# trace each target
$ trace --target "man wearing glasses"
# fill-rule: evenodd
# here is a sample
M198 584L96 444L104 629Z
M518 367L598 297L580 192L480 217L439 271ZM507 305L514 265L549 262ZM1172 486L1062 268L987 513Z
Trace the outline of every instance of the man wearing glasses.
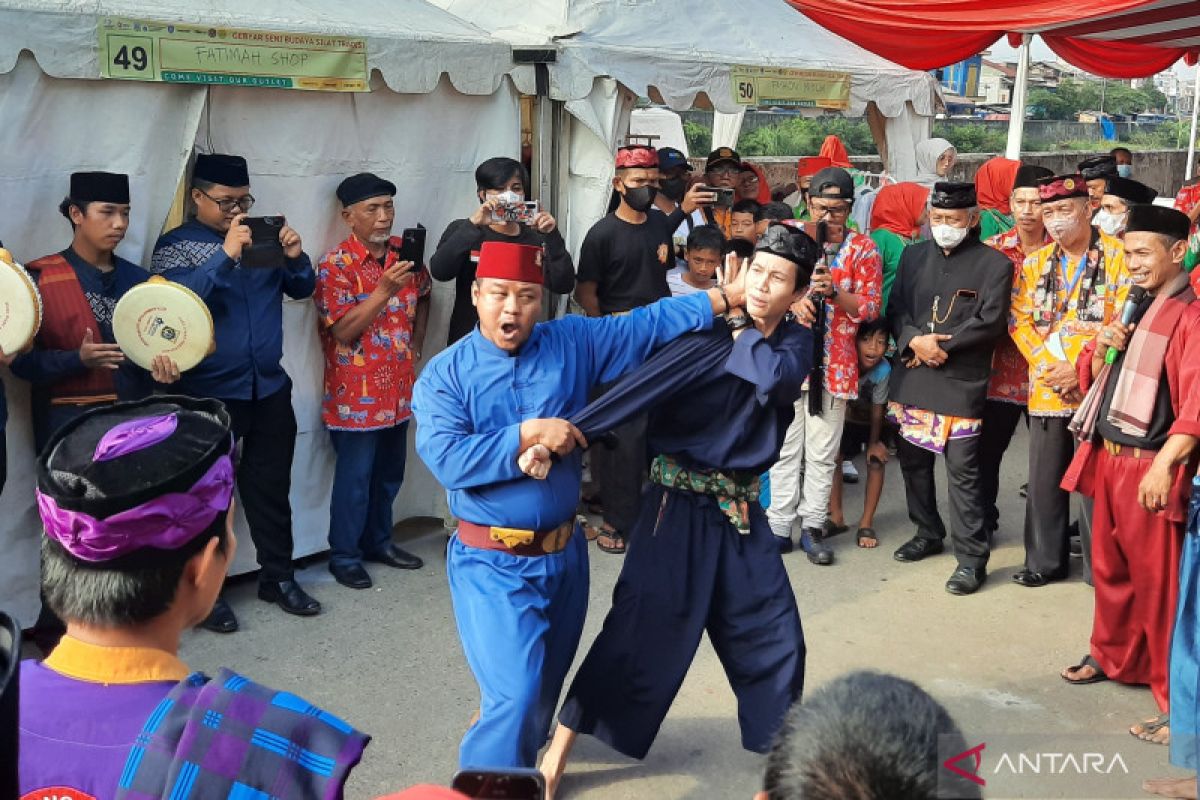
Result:
M792 552L791 530L794 519L801 523L801 546L811 563L822 566L833 564L834 553L823 540L827 532L828 508L847 400L856 399L859 385L856 336L859 323L876 318L880 310L882 286L882 261L872 238L851 229L848 224L854 190L852 177L843 168L831 167L819 171L811 181L808 206L812 221L804 229L822 246L822 257L814 271L808 293L793 308L798 320L813 329L814 353L812 371L795 408L795 418L788 431L778 461L770 470L771 501L767 516L782 553Z
M322 609L294 580L292 520L289 500L290 476L297 426L291 402L291 381L282 366L282 294L298 300L312 296L316 276L297 232L284 224L278 234L284 257L281 265L254 269L241 264L243 249L251 244L251 232L244 220L254 203L245 159L236 155L198 154L190 194L195 207L195 217L159 238L152 257L151 271L189 287L206 302L214 321L216 350L180 379L180 393L202 398L218 398L227 406L241 449L237 480L260 566L258 596L292 614L311 617ZM220 598L203 626L220 633L237 630L237 620L228 604Z

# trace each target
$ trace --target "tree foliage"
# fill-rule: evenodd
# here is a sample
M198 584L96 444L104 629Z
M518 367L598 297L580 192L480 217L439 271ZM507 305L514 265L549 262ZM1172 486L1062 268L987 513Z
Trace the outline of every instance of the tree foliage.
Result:
M1079 81L1065 77L1055 89L1041 87L1030 90L1028 103L1034 110L1033 117L1040 119L1073 120L1079 112L1088 111L1096 112L1103 110L1106 114L1126 115L1163 110L1168 102L1165 95L1154 87L1148 84L1136 89L1117 81Z

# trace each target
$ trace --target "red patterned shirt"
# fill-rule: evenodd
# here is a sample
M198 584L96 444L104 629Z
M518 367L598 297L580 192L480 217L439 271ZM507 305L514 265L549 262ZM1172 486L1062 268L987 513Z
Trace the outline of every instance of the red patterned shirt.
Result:
M860 299L858 317L853 317L831 300L826 300L826 313L827 327L824 339L824 360L825 370L824 391L836 398L857 399L859 381L856 337L859 323L877 318L880 312L882 293L882 261L876 246L870 236L848 229L843 244L831 261L831 274L839 292L857 294Z
M1006 332L997 344L993 360L993 370L987 393L987 399L1027 406L1029 389L1029 364ZM1014 280L1013 289L1014 295L1019 285L1025 254L1020 245L1019 232L1014 228L989 238L985 243L1009 257L1014 267ZM1047 245L1051 240L1048 235L1044 235L1044 241Z
M396 263L400 239L392 237L384 265L380 264L352 234L319 262L314 300L320 316L319 331L325 360L322 420L329 429L364 431L392 427L409 419L412 391L415 375L412 341L412 330L419 300L430 295L432 284L430 274L423 265L350 346L340 344L332 334L332 326L374 291L384 270Z

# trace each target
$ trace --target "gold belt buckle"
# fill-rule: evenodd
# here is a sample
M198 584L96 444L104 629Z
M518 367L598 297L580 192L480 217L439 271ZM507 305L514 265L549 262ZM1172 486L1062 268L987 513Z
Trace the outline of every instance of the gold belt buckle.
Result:
M574 530L575 523L573 519L564 523L544 537L542 543L542 550L548 554L560 552L564 550Z
M494 541L503 543L507 547L511 549L521 545L528 545L533 542L535 535L535 531L527 529L520 529L497 527L494 526L490 528L490 538Z

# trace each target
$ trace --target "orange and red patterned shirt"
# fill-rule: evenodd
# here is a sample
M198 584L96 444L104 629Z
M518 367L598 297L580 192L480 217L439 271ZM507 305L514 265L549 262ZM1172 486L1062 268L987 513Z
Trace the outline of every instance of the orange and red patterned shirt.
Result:
M1021 405L1027 405L1029 388L1029 364L1007 331L998 342L994 354L991 379L988 386L987 399ZM987 239L986 244L1006 255L1012 262L1014 267L1014 296L1019 286L1025 254L1021 248L1019 232L1014 228ZM1050 237L1044 233L1044 244L1052 243Z
M365 247L353 234L320 260L314 297L320 318L318 327L325 361L322 415L325 425L332 430L368 431L393 427L411 418L412 387L415 381L415 358L412 335L419 300L431 294L431 276L423 264L409 276L408 282L387 304L353 344L341 345L332 334L332 326L374 291L384 270L396 263L401 240L393 236L383 265L369 253Z
M824 338L824 391L834 398L857 399L859 386L857 338L858 324L877 318L880 313L882 297L882 260L874 242L869 236L847 228L844 240L835 257L827 258L833 280L839 292L856 294L860 297L859 314L854 318L832 300L827 299L826 318L827 329Z

